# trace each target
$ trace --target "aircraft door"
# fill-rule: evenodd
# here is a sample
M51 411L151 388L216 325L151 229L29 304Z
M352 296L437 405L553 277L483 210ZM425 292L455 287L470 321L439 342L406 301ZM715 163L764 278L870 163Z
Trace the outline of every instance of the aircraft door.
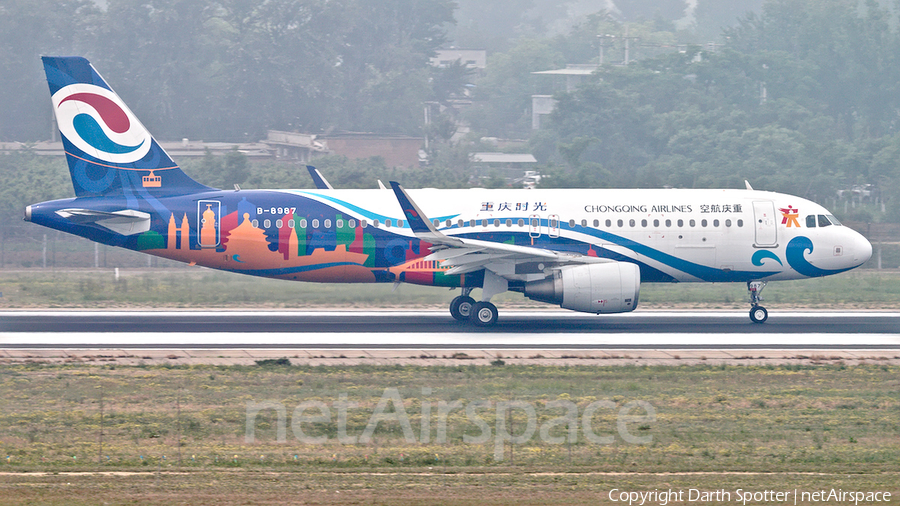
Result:
M558 215L553 214L548 217L548 235L554 238L559 237L560 233L560 219Z
M541 236L541 220L540 216L536 214L529 215L529 236L532 238L537 238Z
M197 218L198 242L201 248L214 248L218 246L220 241L220 227L221 205L220 201L208 200L198 200Z
M776 217L774 203L770 201L754 201L753 205L755 224L755 246L760 247L772 247L777 246L777 240Z

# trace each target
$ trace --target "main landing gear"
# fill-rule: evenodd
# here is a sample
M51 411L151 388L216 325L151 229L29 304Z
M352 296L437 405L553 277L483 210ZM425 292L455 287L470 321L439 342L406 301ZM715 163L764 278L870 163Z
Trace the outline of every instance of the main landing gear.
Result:
M753 323L763 323L767 320L768 314L766 308L758 304L763 300L761 297L761 293L768 282L762 281L752 281L747 283L750 299L751 309L749 313L750 318Z
M479 327L488 327L496 323L498 316L498 311L495 305L487 301L477 302L470 296L472 288L465 288L461 296L455 297L450 304L450 312L454 319L461 321L468 321Z

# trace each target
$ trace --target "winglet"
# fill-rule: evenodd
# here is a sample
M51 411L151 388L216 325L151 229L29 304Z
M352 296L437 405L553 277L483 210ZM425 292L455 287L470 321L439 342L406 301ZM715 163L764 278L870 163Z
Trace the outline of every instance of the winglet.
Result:
M409 224L411 229L417 238L435 244L441 244L458 247L463 245L461 240L449 237L438 231L417 205L409 196L401 185L395 181L391 181L390 184Z
M748 180L745 180L745 186L747 190L753 190L753 189Z
M317 189L326 190L331 190L334 188L332 186L317 169L313 166L307 164L307 168L314 183Z

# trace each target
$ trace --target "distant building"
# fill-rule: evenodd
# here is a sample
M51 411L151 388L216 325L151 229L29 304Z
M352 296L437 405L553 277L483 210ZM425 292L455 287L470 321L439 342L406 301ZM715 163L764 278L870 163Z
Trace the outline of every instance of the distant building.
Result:
M566 68L542 71L532 72L533 75L565 76L565 90L568 94L573 91L593 75L597 71L598 66L594 64L567 64Z
M443 49L437 51L437 55L430 60L431 65L440 68L446 67L459 60L467 67L481 71L486 68L486 50L462 49Z
M383 135L367 133L336 133L325 136L269 130L264 141L253 143L207 142L186 140L159 143L176 162L181 159L203 157L209 152L214 155L223 155L236 149L251 160L270 159L307 163L320 156L335 154L353 159L382 157L388 167L419 167L419 153L423 140L418 137ZM0 155L28 149L39 155L64 157L65 153L61 142L44 141L36 143L0 142Z
M315 140L322 142L330 153L354 159L368 158L377 156L383 158L387 167L398 167L411 168L419 166L419 151L423 144L423 139L419 137L383 135L379 134L346 132L319 136Z
M533 186L541 177L533 178L537 174L533 169L537 162L533 155L528 153L477 152L471 154L471 161L476 177L487 177L493 175L498 175L517 185L528 188Z
M206 156L207 151L214 155L223 155L235 149L251 159L264 159L273 157L270 146L263 142L251 143L239 143L192 141L187 138L180 141L159 142L160 145L177 163L178 159ZM6 154L25 149L29 149L38 155L55 156L63 157L65 152L61 142L40 141L42 142L30 143L10 142L0 143L0 154Z
M263 142L272 148L277 159L282 160L294 160L303 163L309 163L311 159L317 156L321 156L329 153L327 147L324 143L316 140L316 135L272 130L267 131L267 139Z
M598 66L593 64L568 64L565 69L560 69L532 72L533 75L538 75L561 76L565 77L565 90L568 94L573 91L580 85L592 76L594 72L598 69ZM540 128L541 118L551 113L555 107L556 102L551 95L532 95L532 129L536 130Z

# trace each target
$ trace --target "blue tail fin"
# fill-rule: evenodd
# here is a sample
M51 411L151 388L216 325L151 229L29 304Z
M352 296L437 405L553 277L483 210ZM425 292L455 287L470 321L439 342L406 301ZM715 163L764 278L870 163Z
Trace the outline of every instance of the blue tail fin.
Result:
M193 180L180 169L86 59L81 57L42 57L51 95L52 102L67 158L76 197L115 195L161 197L187 194L212 189Z

